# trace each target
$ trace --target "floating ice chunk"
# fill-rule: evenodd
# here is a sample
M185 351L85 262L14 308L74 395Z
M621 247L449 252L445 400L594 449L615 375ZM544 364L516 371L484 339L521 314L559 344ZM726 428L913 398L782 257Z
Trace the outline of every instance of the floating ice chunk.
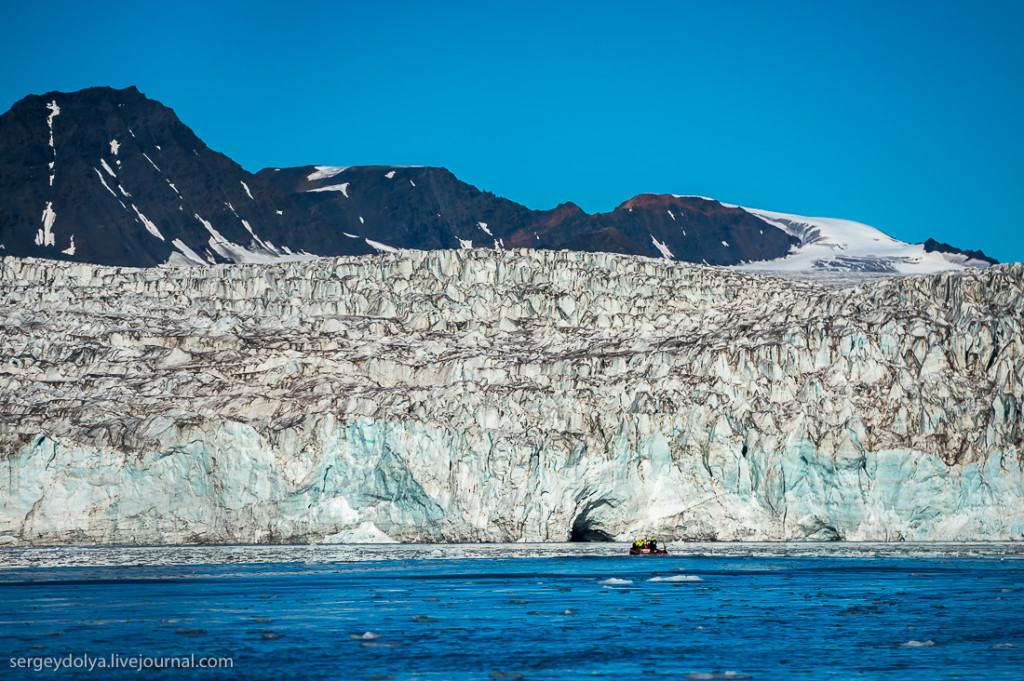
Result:
M721 240L722 245L726 247L730 247L729 243L728 242L723 240L722 242Z
M416 186L414 182L411 180L410 179L410 184L414 187Z
M46 207L43 212L41 219L44 226L38 230L35 239L36 246L55 246L55 236L51 230L55 221L56 215L52 207L52 202L48 202Z
M396 173L396 171L392 170L385 174L386 179L393 179Z
M158 172L162 172L159 168L147 154L143 153L143 155L146 159Z
M108 173L112 177L116 177L116 173L111 168L104 159L100 160L102 166Z
M493 237L493 235L489 229L488 228L487 223L483 222L478 222L478 224L479 228L483 230L488 235Z
M649 579L646 581L653 582L691 582L704 581L699 576L691 575L671 575L669 576L656 576Z
M468 250L472 249L473 245L472 244L472 240L464 240L459 237L460 247L463 250Z
M348 169L347 167L315 166L316 170L307 177L307 181L313 181L325 179L335 176ZM281 169L274 169L279 171Z
M355 239L359 238L359 236L345 232L343 232L343 235L347 237Z
M598 581L597 584L606 585L624 585L633 584L633 580L628 579L614 578L609 578L604 580Z
M931 647L935 645L934 641L930 640L924 641L911 640L900 644L900 647Z
M459 547L452 548L434 549L430 555L433 558L465 558L466 556L465 550Z
M71 235L69 248L65 249L61 252L70 256L74 256L75 252L74 235Z
M241 181L241 184L243 188L249 197L250 199L254 200L254 198L247 184L243 181Z
M372 631L368 631L361 634L356 634L349 636L353 640L372 640L377 639L382 636Z
M753 677L748 674L743 674L732 671L727 671L723 673L715 672L708 673L694 672L686 675L684 678L694 680L721 679L749 679Z
M674 214L671 210L667 210L668 214L675 222L676 218Z
M119 150L120 144L115 138L110 141L110 146L111 154L115 156L117 155Z
M656 247L661 253L664 258L669 259L673 259L674 256L665 243L658 241L652 234L651 237L652 241Z
M359 219L361 224L365 224L365 222L362 216L359 216Z
M337 191L341 192L347 199L348 197L347 189L350 183L343 183L341 184L331 185L319 188L308 190L310 192L314 192Z

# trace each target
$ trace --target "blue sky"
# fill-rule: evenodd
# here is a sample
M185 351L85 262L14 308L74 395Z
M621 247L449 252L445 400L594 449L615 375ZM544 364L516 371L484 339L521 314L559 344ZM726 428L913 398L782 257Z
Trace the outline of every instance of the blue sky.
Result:
M590 212L607 211L640 192L697 194L763 209L864 221L908 242L933 237L966 248L979 248L1003 261L1024 261L1024 235L1019 211L1024 175L1024 4L1007 2L668 2L664 3L546 2L215 2L4 2L0 39L0 111L27 94L100 85L132 86L171 107L209 145L254 171L267 166L388 164L443 165L467 182L537 209L572 200Z

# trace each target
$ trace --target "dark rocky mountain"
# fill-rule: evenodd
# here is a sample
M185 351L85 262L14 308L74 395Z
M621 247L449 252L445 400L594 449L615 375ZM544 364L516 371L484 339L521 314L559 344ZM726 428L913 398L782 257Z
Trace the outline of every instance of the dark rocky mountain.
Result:
M963 250L955 247L943 242L939 242L934 239L930 238L922 244L926 252L935 252L963 256L965 260L971 260L985 262L991 265L998 264L998 261L986 255L981 250Z
M477 246L501 247L509 235L545 224L559 211L535 211L462 182L446 169L429 167L390 167L370 166L345 168L308 166L299 168L261 170L257 175L291 197L298 204L343 232L397 247L427 250L459 248L468 241Z
M426 167L308 167L262 170L257 175L342 232L398 247L422 249L456 248L460 246L559 249L624 253L724 265L783 257L799 240L748 212L704 198L646 194L631 199L609 213L590 215L571 202L546 211L535 211L462 182L446 169Z
M55 92L24 98L0 118L0 253L114 265L153 266L173 258L211 262L243 261L290 256L288 251L339 254L372 252L366 245L341 236L324 221L316 219L268 183L250 173L224 155L210 150L170 109L131 88L120 90L102 87L67 94Z
M813 222L772 220L764 214L699 197L641 194L605 214L589 214L569 202L548 210L534 210L461 181L445 168L364 166L347 168L320 166L263 170L253 175L224 155L210 150L171 110L132 88L122 90L100 87L74 92L27 96L0 117L0 254L49 258L112 265L151 266L169 263L265 262L323 256L365 254L393 248L446 249L471 247L560 249L631 254L718 265L731 265L784 258L795 247L813 243L805 235L817 233ZM964 252L930 240L923 249L964 265L994 261L977 252Z

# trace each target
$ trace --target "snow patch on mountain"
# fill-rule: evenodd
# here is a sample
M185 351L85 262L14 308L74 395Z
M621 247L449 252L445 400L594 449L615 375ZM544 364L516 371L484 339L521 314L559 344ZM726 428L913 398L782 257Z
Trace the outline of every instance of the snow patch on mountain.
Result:
M348 169L348 167L322 166L315 166L315 171L307 176L307 181L315 181L332 178Z
M204 266L212 264L204 259L180 239L174 239L171 243L179 250L185 261L184 263L172 255L172 261L167 264L172 265L181 265Z
M38 246L55 246L55 236L51 230L55 222L56 214L52 206L52 202L48 202L42 213L41 221L43 226L37 232L34 243Z
M160 169L150 157L145 153L141 154L157 172L162 172Z
M243 220L243 224L253 237L254 242L261 245L260 249L252 250L231 241L225 237L210 222L196 213L195 218L200 221L211 236L208 242L209 248L219 256L229 262L237 264L269 264L285 262L295 262L313 260L318 257L307 253L294 253L285 249L286 253L282 255L269 241L262 241L253 231L250 225ZM183 263L174 257L165 264L171 266L195 263ZM184 250L178 245L179 250ZM187 258L190 262L193 258Z
M94 167L93 169L96 173L105 189L116 199L120 202L120 200L116 193L110 187L106 182L104 177L102 173L99 169ZM122 201L121 203L122 207L126 207Z
M399 249L386 244L381 243L367 238L365 241L369 246L375 249L380 252L387 253L395 253L399 252ZM347 234L346 234L346 236L352 236Z
M651 238L654 245L661 253L663 257L669 259L673 259L674 257L672 253L664 242L662 242L657 239L651 234Z
M348 192L348 187L350 183L341 183L308 190L310 192L326 192L331 191L336 192L340 192L347 198L349 197Z
M53 127L54 120L61 112L60 108L55 100L54 100L46 105L50 113L47 118L47 123L49 130L49 145L51 148L55 148L54 140Z
M132 207L139 219L146 228L149 233L163 241L165 240L163 236L155 224L150 220L132 203Z

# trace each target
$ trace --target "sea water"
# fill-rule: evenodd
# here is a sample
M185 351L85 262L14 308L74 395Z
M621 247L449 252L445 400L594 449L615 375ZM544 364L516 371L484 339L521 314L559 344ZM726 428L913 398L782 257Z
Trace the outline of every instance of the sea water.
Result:
M859 678L868 679L1024 679L1024 548L1019 544L674 544L666 557L628 557L625 544L406 545L281 547L0 548L0 678L85 678L406 679L617 679L621 678L722 679Z

